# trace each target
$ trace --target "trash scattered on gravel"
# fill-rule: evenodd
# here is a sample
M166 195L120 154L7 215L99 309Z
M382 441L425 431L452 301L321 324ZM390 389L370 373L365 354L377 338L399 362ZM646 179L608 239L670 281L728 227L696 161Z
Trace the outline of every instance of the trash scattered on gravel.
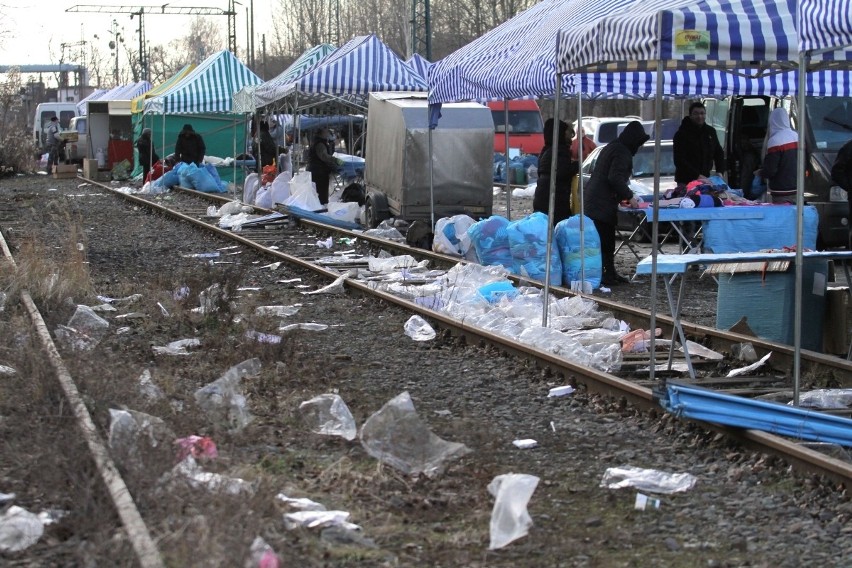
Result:
M529 449L534 448L538 446L538 442L533 439L517 439L512 442L514 446L520 449Z
M600 483L600 487L615 489L632 487L653 493L660 493L667 494L686 491L693 488L697 481L696 477L688 473L671 473L650 469L645 469L631 466L612 467L606 470Z
M378 411L369 417L362 427L360 433L361 443L369 455L407 474L412 475L422 473L430 477L442 472L447 462L467 454L472 451L463 444L446 441L434 434L418 415L408 392L403 392L388 402Z
M276 499L295 509L307 511L323 511L327 510L325 506L317 502L307 498L292 498L283 493L276 494Z
M13 368L9 366L4 365L0 365L0 375L10 376L16 374L17 371Z
M180 356L194 354L186 350L192 347L197 347L201 345L201 340L198 338L187 338L171 342L165 346L152 346L152 349L155 354L160 354Z
M357 426L349 408L340 396L336 394L323 394L300 403L299 410L303 421L310 427L312 432L323 435L340 436L349 441L354 440L357 435Z
M548 397L562 397L571 394L576 391L573 386L568 385L564 386L554 387L549 390Z
M347 272L336 279L335 281L328 285L317 290L306 292L301 293L307 295L322 294L340 294L344 292L344 281L351 275Z
M659 499L651 497L641 493L637 493L634 505L634 509L639 510L645 510L649 508L658 509L660 508L661 501Z
M405 334L415 341L430 341L436 337L436 333L429 323L420 316L418 315L413 315L404 325Z
M755 370L763 365L769 358L773 354L770 352L756 362L749 365L745 367L731 370L725 377L732 377L748 373Z
M249 339L256 341L260 343L273 344L278 344L282 341L282 337L278 335L269 334L261 332L254 330L246 330L245 336Z
M325 330L329 327L327 324L323 324L308 322L298 323L290 324L279 327L279 331L286 332L298 329L308 331L321 331Z
M261 316L278 317L285 317L295 315L301 308L303 304L294 304L292 305L280 305L258 306L255 310L255 315Z
M261 369L260 359L254 358L242 362L228 369L220 378L196 391L194 395L196 401L199 406L208 416L213 421L227 426L232 433L242 430L253 418L248 411L245 397L239 383L245 378L258 376Z
M149 400L159 400L165 397L163 391L153 381L151 371L145 368L137 380L140 394Z
M177 460L181 461L189 456L196 458L213 459L218 457L218 450L214 441L209 437L204 436L190 435L190 436L176 439L173 444L178 447Z
M281 563L280 559L273 549L262 537L259 536L254 539L250 548L250 566L253 568L279 568Z
M509 473L496 476L488 485L488 492L495 497L495 501L490 521L490 550L498 549L528 534L529 527L534 523L527 510L527 505L539 482L539 478L533 475Z
M0 551L7 552L18 552L30 547L40 539L44 531L44 525L38 516L18 506L12 506L0 515Z
M212 492L230 495L253 494L255 490L253 484L240 478L230 477L217 473L205 472L190 455L179 463L170 471L166 473L160 481L160 485L164 487L172 486L183 482L195 489L206 489Z
M350 512L333 510L331 511L301 511L284 514L285 527L290 530L301 527L310 528L323 528L333 526L338 526L346 528L350 530L359 530L361 526L347 522Z

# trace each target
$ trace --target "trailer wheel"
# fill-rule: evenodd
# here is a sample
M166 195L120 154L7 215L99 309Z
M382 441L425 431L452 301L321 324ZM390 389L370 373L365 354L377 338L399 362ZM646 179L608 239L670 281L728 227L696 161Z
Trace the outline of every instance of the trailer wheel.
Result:
M374 201L369 196L365 202L365 217L367 228L376 228L381 221L378 217L378 213Z

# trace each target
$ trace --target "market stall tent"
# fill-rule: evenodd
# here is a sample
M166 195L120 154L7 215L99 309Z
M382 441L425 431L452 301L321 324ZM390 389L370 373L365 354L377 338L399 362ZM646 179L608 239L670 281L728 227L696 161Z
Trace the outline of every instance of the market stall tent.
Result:
M245 152L245 118L233 110L233 94L246 86L262 84L262 80L230 52L225 49L210 56L164 92L145 101L143 107L143 127L152 128L152 138L160 143L161 157L173 152L175 139L185 123L190 124L204 139L207 149L207 155L221 157L235 157Z
M99 148L104 154L108 168L126 159L132 166L133 160L133 132L130 108L132 99L149 90L152 86L146 80L116 87L102 94L96 100L90 100L85 103L87 138L86 158L95 159Z
M428 81L428 73L433 64L419 54L416 53L404 62L410 67L423 79Z

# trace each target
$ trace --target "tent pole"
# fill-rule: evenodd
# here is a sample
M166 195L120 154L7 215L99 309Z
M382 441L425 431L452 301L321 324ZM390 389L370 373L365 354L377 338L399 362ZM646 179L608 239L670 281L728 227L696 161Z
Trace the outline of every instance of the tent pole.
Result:
M510 171L509 142L510 144L509 121L508 99L504 97L504 118L503 123L504 127L505 153L505 167L504 171L506 176L506 218L511 221L511 198Z
M555 198L555 191L558 149L559 115L559 101L561 97L561 84L562 74L556 73L556 81L554 103L554 116L551 143L550 181L546 248L545 267L545 282L542 300L542 327L548 327L549 296L551 281L551 257L553 234L553 225Z
M580 134L583 132L582 117L582 92L578 89L577 96L577 129L576 134L578 142L578 161L579 165L578 174L578 198L580 202L580 292L585 293L586 289L585 260L585 228L584 207L583 203L584 199L583 194L584 188L582 171L583 155L583 138ZM589 289L589 294L593 291Z
M435 229L435 219L434 196L434 174L433 169L434 165L433 154L433 128L429 127L428 130L428 145L429 167L429 179L430 197L431 231L434 236ZM427 125L430 125L431 113L428 103L426 106L427 120Z
M794 391L793 402L794 406L799 406L801 361L801 334L803 275L803 224L805 173L805 150L806 114L806 78L808 63L808 53L803 51L799 53L798 70L797 120L798 136L797 162L796 233L795 282L794 317L794 350L793 367Z
M652 243L651 253L652 257L650 296L650 318L649 323L650 345L650 358L649 377L651 381L655 380L656 363L655 358L655 340L657 297L657 265L659 225L659 208L660 186L659 163L661 136L655 135L655 166L653 200L652 231L651 239ZM663 74L663 61L658 57L656 69L655 118L655 134L661 134ZM658 15L658 33L661 38L662 31L662 11ZM666 387L664 376L661 387L664 391Z

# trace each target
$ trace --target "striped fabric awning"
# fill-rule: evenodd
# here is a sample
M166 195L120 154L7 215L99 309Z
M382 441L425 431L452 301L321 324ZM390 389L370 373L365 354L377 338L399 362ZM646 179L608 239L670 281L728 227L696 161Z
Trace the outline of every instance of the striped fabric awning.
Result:
M230 51L224 50L210 56L170 89L157 97L153 97L145 102L144 113L173 114L228 113L233 112L233 94L248 85L258 85L262 83L261 79L242 63L230 52Z
M796 0L692 0L688 2L667 0L637 0L615 13L603 16L579 26L564 27L557 41L557 64L560 72L595 71L622 71L626 65L637 71L656 69L657 61L662 61L666 68L677 68L687 61L724 69L734 69L748 67L783 68L799 61L799 41L797 27L808 38L806 43L814 50L850 39L850 0L809 0L812 12L799 22ZM852 60L852 51L846 49L827 56L819 55L813 60L832 59ZM835 24L828 33L823 34L823 24L826 20Z
M849 49L852 44L852 6L849 0L800 0L798 6L798 15L800 27L799 49L805 51L828 48L844 48L844 54L828 53L821 58L825 60L841 59L850 60Z
M134 98L131 102L131 112L136 113L143 112L144 108L144 104L147 99L157 96L167 91L181 80L196 67L195 64L188 64L167 80L146 92Z
M430 68L433 64L419 54L415 53L407 60L404 62L411 68L424 80L428 80L428 73Z
M88 106L87 105L89 101L95 101L101 99L99 98L109 91L106 89L97 89L89 95L80 101L76 104L78 115L86 115Z
M371 34L354 38L321 61L318 65L297 79L283 86L281 92L283 96L298 95L299 104L314 104L332 99L359 107L366 107L366 100L370 92L381 91L424 91L428 89L426 81L401 60L395 53L376 36Z
M564 26L577 25L607 11L587 11L585 7L590 0L543 0L435 63L430 70L429 85L429 103L436 103L472 100L515 99L526 97L552 96L555 88L556 70L554 52L557 33ZM625 0L608 0L612 10L625 4ZM567 78L563 82L563 91L570 88Z
M332 44L320 44L307 50L279 75L259 85L245 87L234 94L234 112L243 113L250 113L260 108L274 103L283 97L280 92L281 87L295 80L305 74L336 49Z

